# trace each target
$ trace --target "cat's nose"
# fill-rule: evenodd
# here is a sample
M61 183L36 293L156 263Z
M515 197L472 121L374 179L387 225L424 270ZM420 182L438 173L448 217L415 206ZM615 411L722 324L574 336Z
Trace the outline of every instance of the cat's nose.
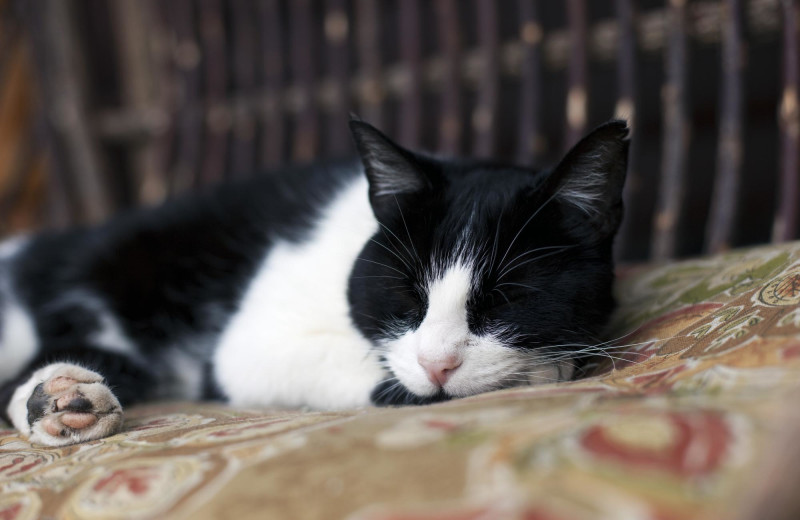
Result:
M461 365L462 361L457 355L447 356L447 357L435 360L429 360L419 355L418 362L426 371L428 379L434 384L441 387L446 383L456 369Z

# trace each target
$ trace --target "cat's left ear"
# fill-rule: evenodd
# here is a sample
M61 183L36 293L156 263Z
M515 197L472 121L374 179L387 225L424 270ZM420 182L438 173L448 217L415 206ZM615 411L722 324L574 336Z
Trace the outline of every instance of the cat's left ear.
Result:
M629 132L626 121L614 120L602 125L589 134L576 144L553 171L548 180L555 192L555 197L586 225L595 231L597 238L605 238L616 232L622 219L622 193L626 174L629 143L628 136Z
M349 126L368 179L370 202L379 219L385 211L396 211L397 206L404 197L428 191L433 188L431 180L417 163L413 154L395 143L373 126L352 116Z

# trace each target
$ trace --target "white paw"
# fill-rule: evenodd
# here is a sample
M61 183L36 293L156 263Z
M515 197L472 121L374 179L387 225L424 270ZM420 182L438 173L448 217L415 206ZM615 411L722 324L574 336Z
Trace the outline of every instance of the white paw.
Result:
M121 428L123 420L122 409L117 399L105 384L101 375L76 365L65 363L55 363L40 369L24 384L17 388L13 396L8 410L14 426L29 436L31 442L51 446L61 446L105 437L118 432Z

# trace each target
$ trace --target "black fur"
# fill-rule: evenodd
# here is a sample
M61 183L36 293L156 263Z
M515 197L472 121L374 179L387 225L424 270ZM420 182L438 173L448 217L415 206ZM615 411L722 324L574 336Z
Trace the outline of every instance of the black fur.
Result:
M447 261L469 233L470 254L485 264L467 304L469 329L476 334L507 328L509 347L531 350L566 344L560 351L568 353L600 332L614 306L611 290L613 281L612 242L622 216L621 192L626 169L627 129L623 122L609 122L584 139L552 171L537 171L484 161L446 160L404 150L365 122L351 121L351 129L369 181L371 207L382 228L367 242L353 268L347 294L353 323L364 336L376 344L421 324L427 308L424 277ZM353 161L278 172L150 209L125 213L98 227L37 235L6 268L17 299L32 314L42 350L22 374L0 388L0 408L4 414L14 388L38 367L53 361L76 361L103 374L123 405L169 395L162 388L177 370L165 356L166 347L181 348L204 363L207 373L203 387L204 398L220 396L209 370L215 340L233 312L259 264L276 240L303 243L321 210L336 196L339 188L361 173ZM140 359L91 348L91 336L101 328L101 317L90 298L66 298L78 289L98 296L142 355ZM444 392L423 398L387 379L371 392L374 404L421 404L449 398ZM600 172L589 211L571 196L590 172ZM386 252L413 247L414 266ZM41 400L35 395L29 411L36 419ZM383 278L397 272L405 273L401 280Z
M465 229L465 215L475 216L467 228L477 249L472 255L487 260L487 266L468 301L469 330L477 334L502 328L513 330L508 342L518 349L542 349L554 345L567 345L561 351L577 350L600 333L615 305L612 295L613 273L612 242L622 217L621 194L625 176L628 144L626 123L617 121L605 124L579 143L553 171L538 171L487 162L440 160L406 151L365 123L353 121L352 125L371 185L371 198L375 215L386 228L375 234L359 256L366 260L356 263L348 295L352 311L351 316L364 335L376 342L394 337L398 331L418 328L426 313L425 276L449 259L460 242L459 230ZM571 203L565 192L571 181L583 179L591 167L601 172L604 178L593 215ZM377 405L418 401L403 389L387 390L392 385L386 382L372 394ZM405 183L395 181L393 186L383 186L382 164L388 164L410 178ZM412 266L385 251L408 248L407 237L413 237L413 255L420 263ZM514 258L526 259L519 267L504 272ZM531 250L541 250L541 255L524 256ZM504 289L495 290L501 277Z
M28 412L27 417L28 425L32 424L45 415L50 403L50 397L44 391L44 383L40 383L35 387L31 396L27 402L27 408Z
M8 266L15 295L33 316L42 351L23 372L27 376L37 368L56 361L74 361L105 375L122 405L170 396L161 383L174 377L176 368L165 359L166 347L184 343L186 337L194 339L186 347L189 354L208 360L202 396L213 399L222 397L212 378L209 365L213 342L235 308L258 263L275 240L302 241L321 208L336 194L337 187L359 173L351 161L324 166L307 167L268 173L251 181L219 187L199 196L185 197L155 209L137 210L122 214L99 227L38 234ZM77 289L102 296L103 303L119 322L125 335L136 343L146 362L92 348L88 338L100 328L99 315L84 298L63 298ZM14 389L1 393L3 414ZM8 385L19 385L17 378Z
M386 380L379 383L372 392L370 398L373 404L380 406L405 405L422 405L445 401L451 398L442 390L432 396L428 396L424 397L416 395L404 387L396 384L393 380Z

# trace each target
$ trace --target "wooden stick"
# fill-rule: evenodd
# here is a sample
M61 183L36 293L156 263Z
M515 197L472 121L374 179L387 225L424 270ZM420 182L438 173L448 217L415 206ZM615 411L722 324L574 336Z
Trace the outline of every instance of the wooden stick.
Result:
M195 23L195 9L191 0L175 0L168 2L158 2L165 10L166 24L174 30L175 44L172 53L177 75L177 79L182 95L178 105L174 108L177 114L174 160L168 182L168 191L172 194L181 193L197 183L197 179L201 164L202 113L199 106L201 82L200 69L201 52L194 29Z
M352 147L350 136L347 130L347 123L352 105L349 84L351 70L350 66L349 45L351 39L351 21L348 16L346 0L326 0L326 7L324 23L327 71L329 76L324 84L328 86L328 94L331 110L327 119L326 142L328 154L336 156L343 155L351 151Z
M281 19L278 0L260 0L256 5L259 25L262 29L261 35L261 73L263 80L264 99L260 104L260 113L263 127L261 135L259 165L263 168L275 167L284 160L284 153L286 138L284 127L284 110L278 100L286 85L284 74L284 61L285 51L282 44L283 26Z
M104 114L95 114L95 129L101 138L111 138L107 135L113 131L126 130L128 134L118 133L114 135L118 138L124 138L127 134L137 141L150 139L152 141L146 154L146 161L152 161L151 166L146 166L146 172L152 168L155 185L152 189L147 186L149 179L145 179L140 189L141 200L156 200L159 196L158 192L163 191L162 199L169 198L173 184L175 151L179 137L178 123L180 119L177 105L182 101L177 94L180 90L177 85L179 80L178 69L174 54L175 29L168 23L170 7L160 0L140 0L141 8L146 11L149 25L147 34L148 54L152 86L150 104L139 111L117 114L123 116L128 115L147 114L147 117L137 117L132 119L142 125L146 125L147 132L142 132L143 128L126 127L129 123L124 116L118 119L119 128L112 129L104 128Z
M567 0L566 4L570 46L570 58L567 71L567 81L568 85L566 111L566 119L564 143L565 150L571 148L584 133L587 122L588 81L586 44L587 38L587 16L585 0Z
M384 128L383 121L383 109L382 105L385 95L381 80L381 53L380 48L378 10L376 0L356 0L356 24L357 52L363 75L359 79L359 88L360 114L363 119L380 128Z
M462 97L465 91L478 89L479 81L484 77L480 48L459 48L457 64L451 68L448 64L449 56L442 53L444 36L443 31L437 31L440 51L425 58L421 64L422 89L441 97L442 103L457 104L451 96L445 96L449 71L458 71L459 93ZM244 96L231 103L231 110L240 103L255 111L267 112L273 109L292 116L298 113L299 105L294 102L299 86L292 83L288 77L283 78L278 89L261 89L252 96ZM140 139L142 135L160 131L149 118L144 118L121 111L108 110L100 114L102 137L111 140ZM638 51L651 57L665 49L664 9L651 9L636 16L635 31L638 36ZM620 49L618 44L617 27L612 19L594 22L589 31L587 55L593 62L616 62ZM543 74L562 70L569 61L569 33L559 29L546 32L539 47ZM691 3L686 7L691 16L687 22L687 33L701 42L710 42L719 38L720 21L719 10L696 8L707 2ZM259 23L262 49L261 55L264 62L275 63L286 56L287 52L279 42L283 26L279 8L276 14ZM407 95L409 68L399 61L387 65L383 63L378 80L387 99L401 100ZM522 75L525 50L522 38L511 38L499 46L499 68L501 76L516 81ZM753 13L759 9L773 10L775 0L749 0L746 12L749 24L748 31L757 36L769 37L779 26L773 24L781 17L765 16ZM317 109L328 114L336 113L340 108L329 93L334 79L329 70L327 75L316 79L311 99ZM362 99L361 81L354 80L347 88L345 99ZM276 40L281 51L269 59L265 41ZM259 74L263 82L268 71L278 73L282 68L270 66L261 70ZM359 78L367 76L364 71L351 67L348 77ZM285 4L274 0L258 0L259 12L263 4ZM455 42L459 41L458 20L450 18L448 22L456 25ZM263 151L266 145L275 141L265 139L258 148ZM159 6L173 3L153 0ZM440 0L436 0L434 4L438 13ZM196 99L193 106L202 105Z
M22 230L16 228L14 220L19 220L20 214L31 213L31 208L25 202L25 192L32 186L31 178L37 174L41 174L43 159L41 144L36 138L32 129L27 129L26 134L21 140L14 156L8 164L8 168L3 171L4 177L4 188L0 195L0 235L8 235ZM58 199L55 201L60 203L64 199ZM51 201L48 201L48 210L52 210L49 206Z
M0 3L0 89L3 88L5 77L9 64L19 46L17 43L21 32L21 28L8 13L11 9L10 2L4 5Z
M200 0L199 8L200 22L200 36L203 53L204 92L206 109L204 113L205 133L204 145L201 150L202 158L200 181L203 185L216 183L226 175L227 136L231 128L233 116L231 108L224 104L228 79L228 66L226 56L226 45L225 28L223 22L223 6L221 0Z
M782 0L784 20L783 57L783 92L780 106L779 117L781 157L781 168L778 209L773 228L773 241L778 242L796 239L800 230L800 142L800 110L798 106L798 93L800 89L800 73L798 69L798 60L800 56L798 48L798 21L800 21L800 5L797 0Z
M686 9L684 0L670 0L667 23L668 27L668 44L665 57L666 67L666 82L663 88L663 100L664 114L661 180L659 189L652 244L652 256L656 261L675 257L678 253L678 229L684 204L686 167L688 152L689 125L687 101L688 66L687 55Z
M89 127L85 98L85 81L80 72L85 70L81 53L77 47L77 32L68 3L58 0L32 0L28 6L28 17L39 77L39 82L50 138L51 170L58 179L54 184L67 191L73 187L76 205L72 217L82 221L94 222L102 219L110 213L114 206L101 163L100 151ZM53 224L62 225L66 223L59 222Z
M255 157L256 122L255 114L242 100L254 95L256 88L256 73L254 57L257 56L257 41L258 29L253 2L249 0L233 0L229 2L232 43L229 47L229 59L233 65L233 88L238 97L234 100L233 127L230 157L230 173L236 177L243 177L252 174L256 168Z
M120 84L124 104L131 110L140 113L141 117L151 119L153 125L163 132L166 128L168 118L160 111L153 111L150 107L156 104L154 70L150 58L150 38L153 33L151 3L138 0L118 0L110 5L114 23L118 29L116 33L120 69L124 75ZM142 140L138 147L132 147L130 161L134 176L132 183L135 187L136 203L153 204L163 201L167 195L166 177L159 171L155 140Z
M399 114L400 122L399 134L401 143L409 147L418 147L420 143L420 136L422 111L421 30L420 9L419 0L403 0L399 6L400 59L406 68L407 73L406 77L407 85L405 93L401 101Z
M498 104L499 76L499 44L497 10L494 0L477 0L478 45L481 50L483 65L483 73L479 81L477 102L472 115L472 127L474 132L473 147L473 153L478 156L492 156L495 149L495 133Z
M632 241L636 239L638 228L642 220L649 216L649 211L640 203L642 187L642 181L638 167L638 150L637 141L633 135L636 127L636 110L638 102L636 76L636 60L637 44L634 9L632 0L615 0L615 6L618 28L617 68L617 85L618 95L615 111L615 117L627 120L631 131L631 142L629 148L627 177L623 196L625 211L625 216L615 242L615 256L619 259L629 258Z
M717 152L717 169L706 233L706 252L716 253L730 249L734 242L741 181L741 167L744 148L742 140L743 110L743 53L741 7L739 0L724 0L725 15L722 46L722 68L721 77L719 138Z
M519 0L520 24L520 38L522 42L522 53L520 91L519 112L520 117L519 126L517 152L518 161L523 164L531 164L536 156L543 152L542 119L541 103L542 91L542 71L541 44L543 37L543 30L539 15L538 4L537 0Z
M436 10L437 26L439 30L439 44L443 58L441 63L443 83L441 102L441 111L439 131L439 151L451 155L457 155L461 148L462 129L461 108L461 73L460 69L461 59L461 43L459 33L458 13L457 2L453 0L437 0L435 6Z
M290 47L289 51L291 72L297 88L292 101L298 105L298 114L295 120L295 125L292 150L292 160L304 162L310 161L316 156L319 144L318 139L319 122L313 101L314 88L316 77L315 63L313 53L315 48L311 0L293 0L289 5L290 27Z

